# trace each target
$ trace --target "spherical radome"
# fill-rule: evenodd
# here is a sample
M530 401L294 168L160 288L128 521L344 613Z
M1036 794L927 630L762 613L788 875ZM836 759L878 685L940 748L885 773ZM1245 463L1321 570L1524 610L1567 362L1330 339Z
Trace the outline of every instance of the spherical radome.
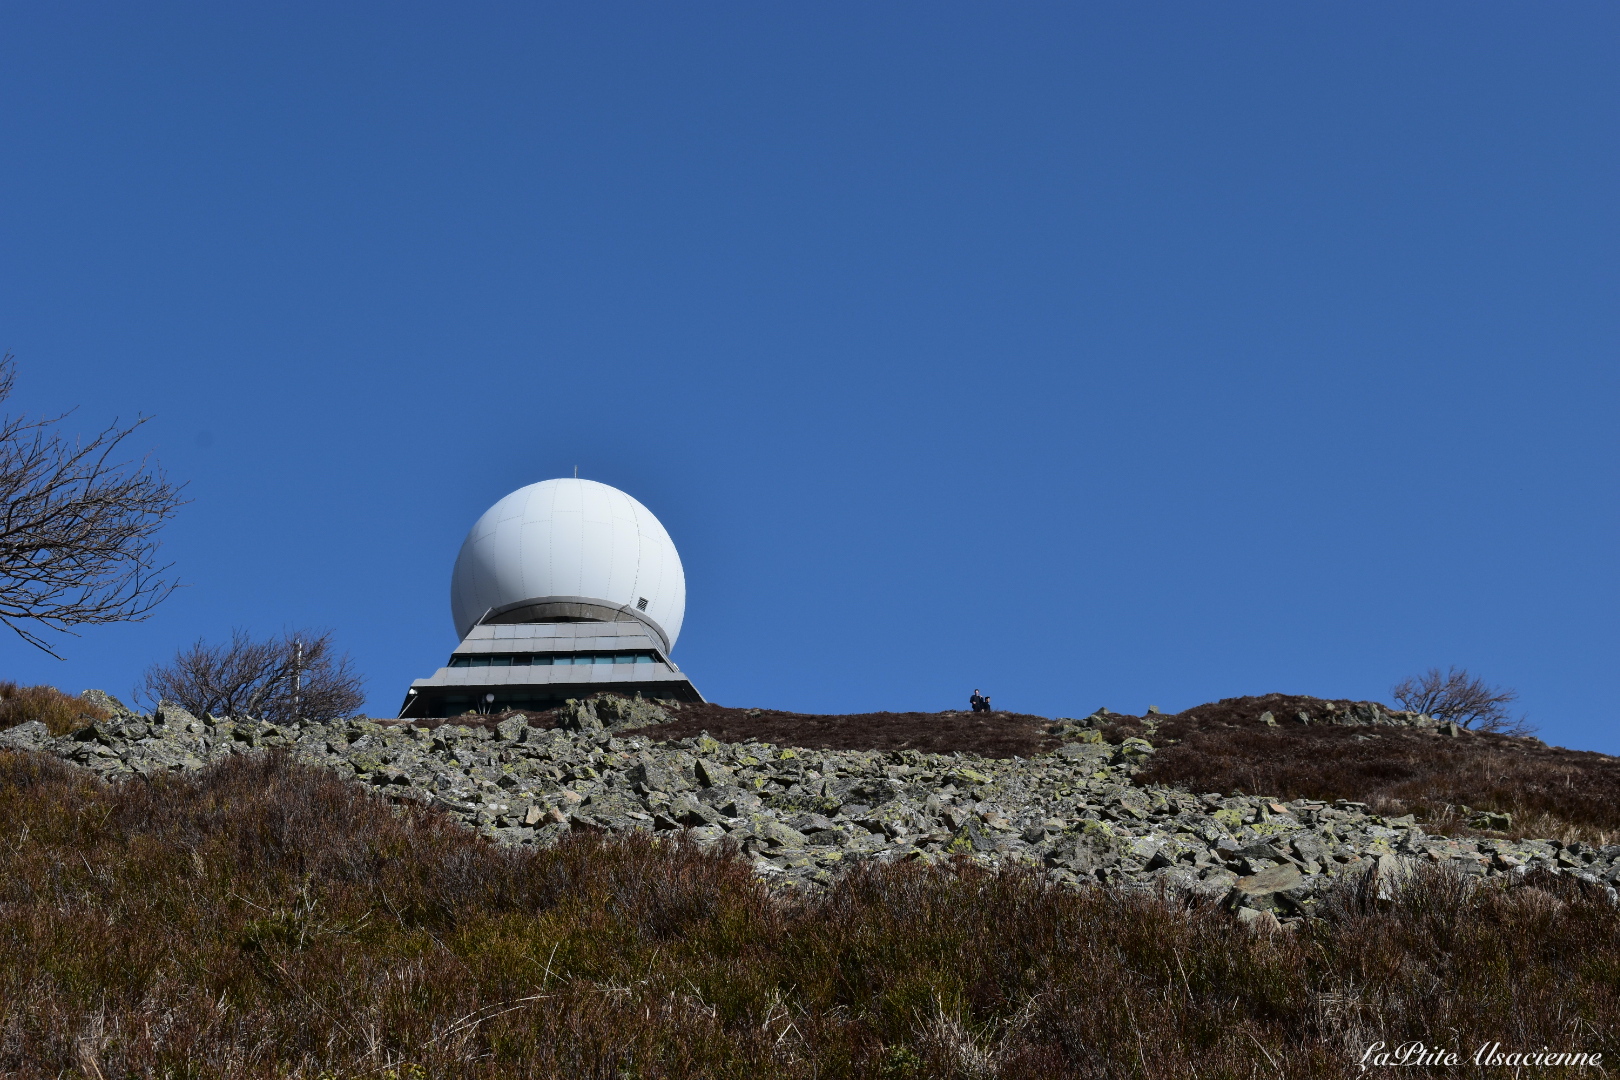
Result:
M660 627L672 647L683 622L685 598L684 572L674 544L658 519L636 499L610 486L589 480L562 478L531 484L507 495L480 517L461 546L452 575L451 606L457 633L463 638L485 616L529 602L555 598L579 599L638 613Z

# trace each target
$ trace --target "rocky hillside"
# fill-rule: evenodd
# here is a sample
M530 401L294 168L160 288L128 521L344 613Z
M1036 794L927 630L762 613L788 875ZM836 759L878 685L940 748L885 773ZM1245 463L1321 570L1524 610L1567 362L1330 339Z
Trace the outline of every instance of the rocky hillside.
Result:
M1547 745L1537 739L1475 732L1388 710L1378 704L1273 694L1221 700L1168 716L1112 716L1105 730L1110 741L1149 734L1160 751L1136 782L1186 787L1203 791L1267 791L1292 799L1365 801L1387 816L1413 813L1435 830L1482 827L1521 837L1551 837L1603 846L1620 833L1620 757Z
M1390 882L1419 865L1445 865L1482 878L1546 867L1610 888L1620 877L1620 847L1527 838L1432 835L1411 815L1379 816L1362 801L1285 798L1279 793L1216 793L1142 780L1180 743L1156 749L1173 718L1108 714L1048 723L1041 737L1056 749L1032 757L794 746L762 741L720 741L705 733L682 734L691 719L647 702L601 697L543 717L513 716L493 724L424 726L360 720L278 726L244 719L197 718L171 705L140 716L105 694L84 695L107 718L58 737L36 722L0 732L0 747L50 753L113 780L173 770L195 770L226 757L278 749L367 785L388 798L436 806L504 845L550 845L567 832L685 831L702 844L730 842L749 858L757 873L784 887L812 887L865 860L944 860L959 856L987 865L1033 865L1058 884L1106 883L1226 897L1246 920L1296 919L1337 876L1372 872ZM1456 741L1430 719L1351 702L1327 725L1370 740L1393 734L1430 741ZM1474 824L1501 830L1512 822L1485 816ZM1254 721L1266 729L1284 723L1274 714Z

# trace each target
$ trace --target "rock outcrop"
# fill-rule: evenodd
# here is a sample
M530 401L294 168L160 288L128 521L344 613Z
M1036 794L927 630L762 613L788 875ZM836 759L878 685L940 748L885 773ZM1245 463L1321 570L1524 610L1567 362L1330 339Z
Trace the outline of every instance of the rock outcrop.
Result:
M435 729L361 719L279 725L239 718L197 718L170 703L139 716L109 697L96 705L114 717L54 739L38 723L0 732L0 747L53 753L112 780L197 768L233 754L278 750L370 786L388 798L437 806L501 844L551 844L570 830L686 830L701 843L730 842L751 860L759 873L785 885L811 886L862 860L966 858L989 865L1026 865L1065 885L1105 883L1223 897L1231 907L1287 920L1305 913L1328 881L1349 872L1394 880L1420 862L1444 864L1482 878L1543 867L1609 886L1620 880L1620 846L1428 835L1410 818L1380 818L1364 805L1207 794L1132 785L1131 777L1156 750L1140 737L1110 745L1098 731L1106 716L1059 722L1070 740L1039 758L995 760L964 755L804 749L759 743L725 744L705 736L662 742L614 731L656 723L669 714L655 703L608 698L570 704L560 729L540 729L515 716L490 729L446 723Z

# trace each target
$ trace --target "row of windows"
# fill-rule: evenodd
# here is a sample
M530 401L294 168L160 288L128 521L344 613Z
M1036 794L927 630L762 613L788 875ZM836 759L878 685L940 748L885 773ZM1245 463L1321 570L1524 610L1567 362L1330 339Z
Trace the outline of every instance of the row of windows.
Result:
M657 655L648 651L622 652L587 654L528 654L473 656L461 655L451 657L449 667L560 666L586 664L649 664L659 662Z

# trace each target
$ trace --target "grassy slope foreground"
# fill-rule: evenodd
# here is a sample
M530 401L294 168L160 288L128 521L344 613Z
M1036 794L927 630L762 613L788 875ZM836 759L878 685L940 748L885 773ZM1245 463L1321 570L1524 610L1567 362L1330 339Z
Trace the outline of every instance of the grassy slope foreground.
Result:
M574 838L550 850L498 848L432 811L393 808L358 787L267 754L235 758L200 773L108 786L52 758L0 752L0 1071L12 1076L374 1076L764 1077L1352 1076L1369 1041L1418 1039L1471 1052L1479 1041L1610 1053L1620 1034L1620 921L1603 893L1564 876L1480 889L1431 871L1384 904L1346 882L1313 921L1293 933L1254 937L1207 904L1174 906L1136 892L1048 889L1017 873L990 875L967 868L867 867L812 900L773 900L739 861L673 840Z

